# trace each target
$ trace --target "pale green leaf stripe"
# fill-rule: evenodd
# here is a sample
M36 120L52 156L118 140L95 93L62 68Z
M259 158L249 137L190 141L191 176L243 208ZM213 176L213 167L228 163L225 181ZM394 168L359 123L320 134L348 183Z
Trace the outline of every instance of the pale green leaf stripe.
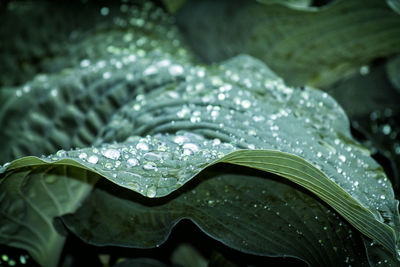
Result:
M373 213L360 204L360 203L318 169L300 157L291 154L278 151L264 150L242 150L235 151L214 163L223 162L257 169L273 173L285 178L309 190L319 197L339 213L357 229L366 236L377 241L390 251L397 254L396 244L398 240L398 236L394 229L387 225L379 221L374 217Z

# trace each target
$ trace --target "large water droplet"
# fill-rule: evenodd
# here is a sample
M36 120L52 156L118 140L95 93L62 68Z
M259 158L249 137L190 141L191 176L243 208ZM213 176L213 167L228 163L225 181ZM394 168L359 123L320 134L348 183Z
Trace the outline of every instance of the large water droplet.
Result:
M148 170L157 170L157 165L153 162L147 162L143 165L143 169Z
M144 150L145 151L149 150L149 146L145 143L144 142L140 142L136 145L136 149Z
M137 159L133 158L129 158L127 161L127 166L129 167L133 167L138 165L139 163L139 161Z
M251 104L252 103L248 100L242 100L241 103L242 107L246 109L250 108Z
M176 76L181 75L184 71L183 67L179 65L172 65L169 69L169 73L174 76Z
M107 158L115 160L119 159L120 155L120 152L118 150L114 149L108 149L104 151L102 151L103 156L107 157Z
M156 196L157 190L156 186L152 185L154 186L151 186L147 189L146 194L147 197L152 198Z
M95 155L93 155L89 157L88 160L89 163L96 164L98 161L98 157Z

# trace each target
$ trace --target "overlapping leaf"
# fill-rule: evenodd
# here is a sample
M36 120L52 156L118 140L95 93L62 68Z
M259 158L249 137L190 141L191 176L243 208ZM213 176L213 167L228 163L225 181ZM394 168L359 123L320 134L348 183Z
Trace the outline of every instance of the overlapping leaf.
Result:
M332 83L358 71L361 66L369 64L374 59L389 56L400 52L400 16L393 11L385 2L380 0L356 1L337 0L315 12L308 12L292 9L293 1L264 1L268 3L275 2L286 2L290 7L286 7L280 4L262 4L255 1L236 1L235 6L229 1L189 1L179 11L177 15L178 22L184 31L195 52L207 62L220 61L241 53L249 54L262 60L289 84L296 85L302 85L306 84L321 87ZM394 3L398 1L387 1Z
M131 192L104 184L93 193L80 210L73 215L64 215L63 220L69 228L86 242L99 245L115 245L142 248L148 248L161 245L167 238L175 225L182 219L190 219L207 234L229 246L247 253L259 255L295 257L304 260L312 266L320 265L335 266L350 264L357 266L368 266L359 234L340 217L314 198L278 177L273 175L236 168L231 164L202 173L196 180L169 197L153 201L139 197Z
M31 256L43 266L54 266L57 264L64 242L65 237L59 234L53 227L53 218L70 212L74 212L91 190L91 185L96 179L93 175L76 168L71 168L55 166L44 166L40 167L20 169L14 172L8 172L0 181L0 243L25 249L30 252Z

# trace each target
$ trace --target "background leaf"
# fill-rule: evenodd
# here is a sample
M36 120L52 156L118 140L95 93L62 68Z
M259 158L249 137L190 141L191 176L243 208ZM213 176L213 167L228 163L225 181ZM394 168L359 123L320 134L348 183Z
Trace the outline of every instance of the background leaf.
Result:
M315 12L307 12L296 10L280 5L265 5L251 1L236 1L234 6L230 1L190 1L180 9L177 15L177 20L193 49L205 62L213 62L223 60L241 53L249 54L262 60L289 84L298 86L306 84L320 87L325 86L352 74L358 70L360 66L368 64L375 58L386 57L399 52L400 42L400 18L384 1L376 0L358 1L335 1L326 7Z
M15 247L22 248L28 251L33 258L42 266L56 266L64 243L65 237L59 234L53 226L53 218L70 212L74 212L91 190L91 184L97 179L92 174L88 177L88 173L76 168L55 166L44 166L27 169L27 168L7 173L0 181L0 210L1 214L0 219L0 243Z

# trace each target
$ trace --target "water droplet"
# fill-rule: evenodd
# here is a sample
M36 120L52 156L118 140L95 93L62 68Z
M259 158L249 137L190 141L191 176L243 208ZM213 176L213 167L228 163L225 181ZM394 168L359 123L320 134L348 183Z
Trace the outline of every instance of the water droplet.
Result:
M157 190L156 186L152 185L154 186L151 186L147 189L146 194L147 197L152 198L156 196Z
M183 145L183 149L188 150L189 150L193 153L195 153L199 151L199 147L196 144L192 143L187 143Z
M92 155L88 158L88 162L94 164L96 164L98 161L98 157L96 155Z
M104 166L106 167L104 168L110 169L114 166L109 162L108 162L107 163L106 162Z
M118 150L114 149L108 149L103 151L102 152L103 156L105 156L107 158L115 160L119 159L120 155L120 152Z
M148 170L157 170L157 166L156 163L152 162L147 162L143 165L143 169Z
M110 10L109 9L108 7L102 7L100 11L101 15L106 16L108 15Z
M81 67L88 67L90 64L90 60L86 59L85 59L81 61L80 64Z
M367 75L370 71L369 66L367 65L363 65L365 66L361 66L359 72L360 70L360 74L363 75Z
M358 186L359 184L358 180L357 182L356 180L353 184L355 185L353 186Z
M31 88L29 85L25 85L22 90L26 93L30 92Z
M222 100L221 101L225 99L225 94L221 93L219 94L218 95L218 100Z
M109 79L111 76L110 72L107 72L103 73L103 79Z
M347 161L346 160L346 157L342 155L339 155L338 158L343 162Z
M133 167L138 165L139 163L139 161L137 159L133 158L129 158L127 161L127 166L129 167Z
M241 102L241 106L246 109L250 108L251 106L251 102L248 100L242 100Z
M58 93L59 92L55 89L53 89L50 91L50 95L53 97L57 97Z
M21 255L19 259L21 264L26 264L27 260L26 262L26 257L23 255Z
M149 150L149 146L145 143L144 142L140 142L136 145L136 149L141 149L139 150L147 151Z
M320 158L322 157L322 153L321 152L317 152L317 157Z
M158 70L157 69L155 66L150 66L144 70L143 75L147 76L150 75L157 73Z
M184 70L182 66L178 65L172 65L169 69L169 73L173 76L177 76L183 74Z
M162 159L161 155L153 152L150 152L143 155L144 160L145 159L151 161L158 161Z
M389 135L391 132L391 126L387 124L386 124L382 127L382 131L385 135Z
M174 142L177 144L181 145L185 142L186 138L182 136L177 136L174 138Z
M78 157L83 160L84 159L88 158L87 157L87 154L83 152L84 153L80 153Z
M384 200L386 198L384 197L386 196L382 195L381 194L380 199Z

